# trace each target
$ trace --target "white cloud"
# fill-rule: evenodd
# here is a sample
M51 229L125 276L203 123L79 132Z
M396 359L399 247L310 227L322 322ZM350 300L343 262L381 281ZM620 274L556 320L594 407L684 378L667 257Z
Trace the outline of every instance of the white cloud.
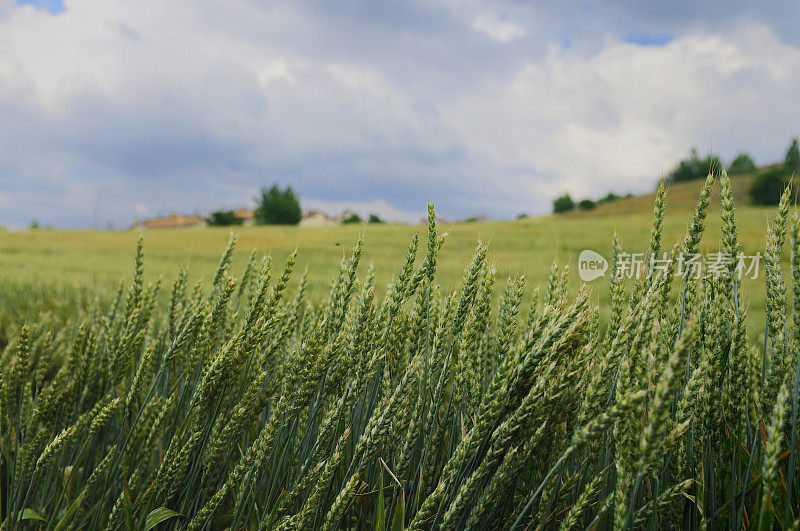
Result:
M661 47L644 47L611 41L595 55L586 56L552 47L541 61L529 61L510 78L476 89L458 99L445 113L449 125L474 152L482 154L498 165L531 167L556 177L550 184L528 180L521 183L532 195L545 191L553 195L564 188L578 194L598 195L613 187L622 191L650 187L660 170L666 170L694 144L702 151L711 148L724 150L727 156L740 149L748 149L762 156L779 152L800 124L800 107L793 103L800 85L800 49L783 44L766 27L749 27L728 35L687 35Z
M382 70L344 57L332 61L270 42L270 28L297 22L280 7L254 12L248 2L233 2L224 8L188 3L73 1L57 17L24 5L0 21L0 118L11 115L0 135L0 180L5 179L1 164L11 160L43 194L55 177L76 196L87 196L65 205L60 217L85 224L85 205L92 203L92 189L78 180L100 174L100 180L128 177L127 182L115 182L123 203L115 211L131 218L145 206L149 212L216 208L215 204L249 204L259 186L275 180L296 185L311 193L338 195L340 199L360 199L357 178L370 185L373 196L381 187L381 171L399 173L403 155L436 157L451 148L450 142L418 100L393 83ZM18 217L30 217L20 203ZM379 175L366 176L375 168Z
M526 32L522 26L514 22L510 21L491 13L482 13L475 16L472 23L472 27L476 30L482 32L492 39L503 43L525 36Z

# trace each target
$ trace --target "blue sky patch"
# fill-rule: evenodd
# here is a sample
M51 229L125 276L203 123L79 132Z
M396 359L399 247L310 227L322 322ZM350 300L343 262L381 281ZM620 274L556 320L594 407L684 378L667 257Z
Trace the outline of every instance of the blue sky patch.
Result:
M53 14L57 14L63 12L65 9L63 0L17 0L17 4L20 5L30 4L37 8L37 9L46 10Z
M627 43L643 46L663 46L671 42L674 38L674 34L668 33L636 32L632 32L627 34L623 37L623 41Z

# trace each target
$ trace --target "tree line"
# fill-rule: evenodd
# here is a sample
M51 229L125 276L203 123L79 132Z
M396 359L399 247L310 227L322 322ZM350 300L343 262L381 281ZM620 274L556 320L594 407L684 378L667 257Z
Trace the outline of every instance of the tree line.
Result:
M763 205L777 205L781 195L788 185L792 184L792 191L795 199L800 191L796 183L792 183L792 176L800 171L800 144L797 138L793 138L785 154L783 163L774 164L759 169L749 154L745 152L740 153L725 167L720 157L710 152L701 157L696 148L692 149L688 157L682 160L660 181L668 184L703 179L709 174L719 175L725 169L728 175L756 174L748 192L753 203ZM595 201L588 199L574 201L570 194L566 193L552 200L553 213L561 213L576 210L590 210L598 204L619 198L615 193Z
M256 200L256 208L254 212L254 220L257 224L272 225L296 225L302 220L303 216L299 197L291 186L281 187L276 183L269 188L263 186ZM220 210L212 213L206 220L209 226L226 226L243 225L244 219L234 210ZM342 219L342 223L360 223L364 221L358 213L350 213ZM370 223L383 223L382 219L376 214L370 214L366 221Z

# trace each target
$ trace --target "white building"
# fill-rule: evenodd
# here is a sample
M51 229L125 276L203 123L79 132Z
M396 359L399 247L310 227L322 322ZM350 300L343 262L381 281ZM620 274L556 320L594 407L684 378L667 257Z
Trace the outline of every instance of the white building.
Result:
M319 227L334 226L338 224L338 223L330 218L325 214L317 210L311 210L313 211L306 212L299 224L300 227Z

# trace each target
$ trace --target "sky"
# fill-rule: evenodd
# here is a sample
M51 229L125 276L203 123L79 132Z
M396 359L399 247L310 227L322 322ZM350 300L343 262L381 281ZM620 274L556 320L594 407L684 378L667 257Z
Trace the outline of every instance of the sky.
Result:
M429 199L450 220L481 214L501 218L549 213L552 199L566 191L579 198L652 190L655 182L696 145L701 153L712 150L728 160L744 149L761 165L781 159L792 137L800 134L800 3L793 1L671 1L613 0L546 2L460 0L338 1L173 0L0 0L0 224L21 228L34 219L63 228L128 226L135 220L174 212L190 214L252 205L260 187L275 182L295 188L305 206L336 214L345 207L399 221L419 221Z

